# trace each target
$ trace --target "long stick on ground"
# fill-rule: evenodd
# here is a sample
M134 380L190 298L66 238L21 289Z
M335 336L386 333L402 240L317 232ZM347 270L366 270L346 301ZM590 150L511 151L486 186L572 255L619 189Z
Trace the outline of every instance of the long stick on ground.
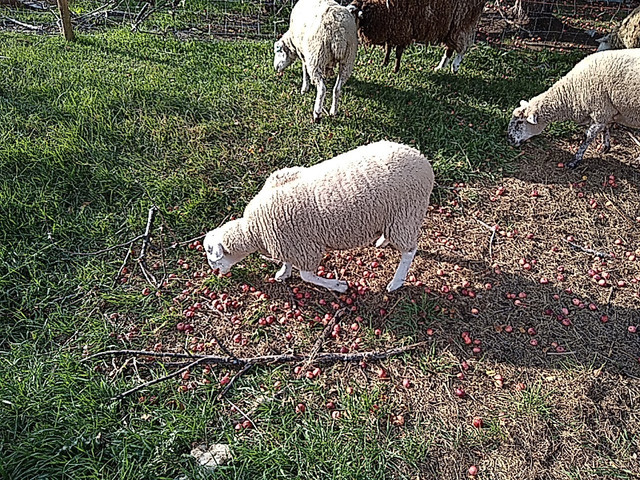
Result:
M81 360L84 362L108 356L123 356L128 355L161 358L180 358L194 360L199 364L213 364L240 370L248 364L255 365L271 365L303 362L309 359L310 355L291 354L269 355L253 357L243 357L235 358L213 355L148 351L142 350L110 350L94 354ZM425 341L380 352L362 352L345 354L335 353L318 353L313 360L315 364L330 364L344 362L359 362L363 360L381 360L417 349L429 343Z

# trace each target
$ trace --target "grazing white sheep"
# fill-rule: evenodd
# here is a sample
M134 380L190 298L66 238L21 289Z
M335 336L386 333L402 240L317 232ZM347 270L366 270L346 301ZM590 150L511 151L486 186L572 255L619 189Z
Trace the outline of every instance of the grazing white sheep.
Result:
M616 28L609 34L602 38L596 40L599 44L597 51L612 49L640 48L640 7L637 7L624 19L620 26Z
M402 144L382 141L357 148L310 167L297 167L278 170L269 177L260 192L249 202L242 217L207 233L204 245L210 267L225 273L235 264L251 253L258 251L284 263L275 279L282 281L289 277L293 266L299 269L302 280L343 293L348 288L345 281L321 278L315 274L326 251L364 246L378 239L376 246L384 246L390 243L402 252L401 260L393 279L386 288L390 292L402 286L416 252L420 228L427 210L434 181L433 170L429 162L418 150Z
M533 98L529 102L522 100L520 106L513 111L513 115L508 127L508 140L515 146L519 146L528 139L541 133L550 122L571 120L584 125L589 125L584 142L580 145L573 161L567 164L573 169L581 162L587 148L599 133L603 133L604 152L610 149L609 126L614 123L634 128L640 127L640 49L626 49L598 52L588 56L581 61L566 75L545 92Z
M456 73L466 51L474 43L477 24L485 6L485 0L354 0L351 4L356 10L359 23L358 30L360 38L365 45L385 45L386 52L383 65L388 63L391 49L396 46L396 58L394 73L399 71L402 54L405 48L415 41L430 43L444 43L447 48L436 70L447 68L454 52L458 53L452 64L452 71Z
M274 45L274 67L277 72L281 72L298 58L302 61L303 79L301 93L306 93L309 88L309 81L318 88L313 113L314 122L320 121L326 90L326 80L333 74L335 66L340 67L333 91L333 98L330 115L336 114L342 87L352 73L358 46L356 19L348 8L341 6L332 0L298 0L291 13L289 29Z

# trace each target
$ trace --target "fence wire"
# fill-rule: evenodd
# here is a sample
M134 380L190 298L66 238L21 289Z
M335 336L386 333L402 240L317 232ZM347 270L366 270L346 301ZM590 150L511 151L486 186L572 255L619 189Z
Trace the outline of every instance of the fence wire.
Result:
M114 28L128 28L135 32L198 39L232 38L239 39L275 39L287 30L290 11L296 0L69 0L74 30L79 33L96 32ZM611 0L607 1L571 0L494 0L487 3L478 28L478 40L515 47L590 48L596 45L595 39L607 33L635 8L640 5L640 0ZM0 0L0 29L41 34L54 34L59 32L59 16L55 0Z

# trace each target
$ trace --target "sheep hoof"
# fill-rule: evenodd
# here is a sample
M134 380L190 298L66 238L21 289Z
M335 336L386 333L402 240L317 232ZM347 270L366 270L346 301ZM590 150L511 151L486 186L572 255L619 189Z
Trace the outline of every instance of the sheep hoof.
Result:
M403 286L404 282L405 281L400 281L392 280L387 286L387 291L390 292L394 291L398 289Z
M348 288L348 283L344 281L336 281L335 286L331 289L333 290L342 293L346 292Z
M581 163L581 160L579 159L574 159L574 160L568 163L567 164L567 165L569 168L574 169Z
M321 119L321 115L314 112L313 115L313 122L316 123L320 123Z

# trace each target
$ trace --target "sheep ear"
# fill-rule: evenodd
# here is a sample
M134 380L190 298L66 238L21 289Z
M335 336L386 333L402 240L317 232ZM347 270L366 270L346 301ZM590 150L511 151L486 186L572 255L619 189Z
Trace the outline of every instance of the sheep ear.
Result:
M355 16L356 15L358 11L358 7L356 5L350 4L346 7L351 14Z
M533 125L537 125L538 121L537 114L532 114L528 116L526 120L527 122Z
M520 106L521 108L525 108L529 106L529 102L525 100L521 100L520 102Z

